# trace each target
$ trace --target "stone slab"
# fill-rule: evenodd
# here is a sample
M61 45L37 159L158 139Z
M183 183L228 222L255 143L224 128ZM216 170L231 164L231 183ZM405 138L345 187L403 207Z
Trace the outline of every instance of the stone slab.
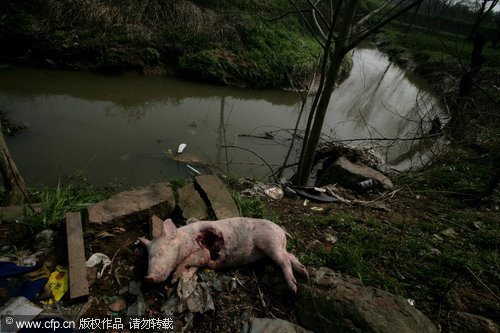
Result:
M119 193L104 201L97 203L88 206L86 211L89 223L95 226L102 225L109 225L120 224L149 219L152 215L156 215L161 218L165 218L171 214L175 208L175 197L169 182L164 183L158 183L145 187Z
M222 219L240 216L239 211L231 196L223 182L215 175L204 175L195 177L196 182L206 196L217 219Z
M70 300L88 296L89 292L87 277L86 264L84 245L81 215L79 212L66 213L66 229L67 237L69 281Z
M195 218L199 220L203 220L209 218L209 211L207 206L197 190L195 188L194 184L190 183L181 188L177 191L178 195L178 205L182 212L183 219Z

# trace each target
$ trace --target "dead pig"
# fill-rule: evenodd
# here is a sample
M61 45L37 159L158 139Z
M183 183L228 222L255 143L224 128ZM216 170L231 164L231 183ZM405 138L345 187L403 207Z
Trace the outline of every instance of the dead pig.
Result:
M164 220L161 235L150 241L144 238L140 238L141 242L148 248L149 262L148 274L144 279L154 282L161 282L166 280L172 272L172 283L176 282L179 278L188 279L194 275L199 267L209 267L213 269L230 267L252 263L266 256L270 257L282 270L286 281L289 287L295 293L297 289L297 283L293 275L292 269L305 276L309 275L306 269L295 256L286 250L286 232L271 221L261 219L245 218L230 218L217 221L200 221L191 223L177 229L171 219Z

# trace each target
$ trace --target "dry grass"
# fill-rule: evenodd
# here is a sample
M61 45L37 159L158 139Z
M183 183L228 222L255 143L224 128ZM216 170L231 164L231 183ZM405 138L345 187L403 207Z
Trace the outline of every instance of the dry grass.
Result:
M228 34L228 30L233 33L234 29L223 22L225 17L207 8L202 8L190 1L167 1L153 0L141 1L129 0L125 1L107 0L40 0L36 3L43 18L39 23L39 30L45 31L82 29L95 30L100 38L105 38L111 32L120 32L132 40L150 41L157 34L172 28L181 27L189 31L203 31L216 40L221 40Z

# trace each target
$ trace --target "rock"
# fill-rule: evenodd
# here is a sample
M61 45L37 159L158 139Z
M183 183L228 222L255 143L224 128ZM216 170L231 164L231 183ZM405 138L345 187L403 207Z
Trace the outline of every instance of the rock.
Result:
M475 221L474 220L473 225L476 230L481 230L483 227L483 223L480 221Z
M103 224L122 224L128 221L136 221L145 220L155 214L161 218L165 218L171 214L175 207L175 200L173 192L169 183L158 183L149 186L119 193L104 201L87 206L88 222L96 225Z
M150 235L149 235L151 239L153 239L161 235L163 223L164 221L155 215L153 215L150 219L149 221Z
M123 310L127 308L127 304L126 304L125 300L121 299L120 300L112 303L108 305L109 309L114 312L118 312Z
M326 241L330 242L331 244L335 244L338 240L336 236L330 234L326 234L326 238L325 236Z
M449 328L451 332L492 332L499 333L499 327L496 323L489 319L481 316L468 313L465 312L451 311L449 315Z
M458 236L457 232L453 229L452 228L448 228L448 229L441 231L440 234L444 236L452 238L456 238Z
M34 247L37 252L47 253L48 252L52 249L54 240L54 231L49 229L46 229L37 234L35 238L35 242Z
M373 287L364 286L359 279L336 273L328 268L310 269L312 291L306 283L299 283L297 298L295 305L300 323L303 327L316 331L342 332L346 331L355 332L438 332L431 321L419 311L410 305L407 299ZM314 294L314 302L310 296ZM322 316L318 318L318 312Z
M287 321L281 319L259 318L251 317L249 321L245 323L241 332L244 333L258 333L262 332L271 333L306 333L311 331L305 329L297 325Z
M206 196L217 219L222 219L240 216L238 208L235 203L223 182L215 175L204 175L195 177L196 182Z
M358 184L368 179L372 179L376 185L380 186L385 189L392 189L393 187L392 181L387 177L374 169L362 164L353 163L344 156L341 156L332 164L322 171L315 186L325 186L325 185L337 183L345 187L354 188L358 187Z
M130 281L129 286L129 293L132 297L136 297L135 302L130 305L127 310L127 317L141 317L145 315L146 311L146 307L144 299L138 283L134 281Z
M209 217L209 213L208 208L204 201L196 190L193 183L184 186L177 191L178 195L178 205L182 212L183 219L195 218L199 220L203 220Z

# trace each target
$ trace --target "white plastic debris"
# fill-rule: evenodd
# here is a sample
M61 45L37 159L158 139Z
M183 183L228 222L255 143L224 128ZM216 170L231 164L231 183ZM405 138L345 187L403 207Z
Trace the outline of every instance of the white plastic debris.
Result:
M109 257L102 253L95 253L87 260L86 265L88 267L93 267L97 265L102 262L102 267L101 271L97 273L97 278L101 278L106 267L110 265L111 261Z
M178 153L179 154L183 152L187 145L188 144L183 143L182 142L179 146L177 151Z
M2 332L16 332L20 330L16 325L11 325L18 321L29 321L34 318L44 310L36 306L23 296L12 298L5 303L0 309L0 316L2 316Z
M413 299L407 299L408 303L412 306L416 305L415 304L415 300Z
M195 169L195 168L188 164L186 164L186 167L193 171L194 172L199 175L201 175L201 172Z
M209 285L207 282L198 282L198 275L196 274L188 280L181 279L178 284L176 294L172 295L168 300L164 302L161 308L165 315L170 315L173 313L177 313L182 312L187 309L192 313L196 312L203 313L210 310L214 310L215 308Z

